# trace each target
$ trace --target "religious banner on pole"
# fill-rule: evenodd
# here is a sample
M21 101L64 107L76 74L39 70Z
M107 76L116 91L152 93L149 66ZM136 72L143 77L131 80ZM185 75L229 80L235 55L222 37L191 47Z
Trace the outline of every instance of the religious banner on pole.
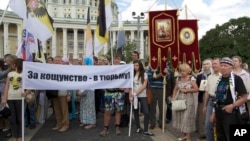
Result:
M165 76L166 74L164 71L168 62L171 61L174 68L176 68L178 64L178 24L177 26L178 20L178 10L167 10L163 11L150 11L149 14L149 25L150 47L150 51L149 62L152 69L152 70L156 70L160 65L162 75ZM171 60L167 60L169 59L167 58L171 58ZM170 57L167 55L170 54Z
M198 34L198 26L196 18L195 20L179 20L179 46L180 50L179 59L180 62L185 62L187 63L192 67L194 71L199 71L200 69L200 55L199 51Z

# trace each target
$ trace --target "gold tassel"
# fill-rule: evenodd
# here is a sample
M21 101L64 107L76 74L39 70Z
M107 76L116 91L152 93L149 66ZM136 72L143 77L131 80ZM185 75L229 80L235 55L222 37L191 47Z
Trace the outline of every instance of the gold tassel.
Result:
M179 75L179 73L176 68L174 72L174 77L178 77Z
M166 76L164 76L163 83L164 87L167 83L166 78Z
M153 76L153 78L156 78L157 77L156 72L157 71L154 71Z

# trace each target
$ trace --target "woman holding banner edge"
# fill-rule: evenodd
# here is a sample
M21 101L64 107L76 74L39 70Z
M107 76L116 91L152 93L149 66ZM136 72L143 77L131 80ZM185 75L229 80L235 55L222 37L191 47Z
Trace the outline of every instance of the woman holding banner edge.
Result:
M134 115L136 127L136 133L140 133L142 130L139 119L139 101L140 103L141 108L143 115L144 113L144 135L147 136L154 136L154 134L149 132L148 133L149 115L149 109L146 92L146 88L148 81L147 75L145 72L145 70L141 61L139 60L135 60L134 62L133 60L134 68L134 77L133 88L133 92L134 93L130 92L130 97L133 97L134 101Z

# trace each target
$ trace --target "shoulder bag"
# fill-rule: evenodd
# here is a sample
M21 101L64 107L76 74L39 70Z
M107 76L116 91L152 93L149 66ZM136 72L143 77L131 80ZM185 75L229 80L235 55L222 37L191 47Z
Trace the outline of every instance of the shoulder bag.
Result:
M173 100L172 103L172 110L177 111L179 111L186 110L187 106L186 105L186 99L182 99L178 100ZM177 92L176 98L177 98L179 94L179 89Z

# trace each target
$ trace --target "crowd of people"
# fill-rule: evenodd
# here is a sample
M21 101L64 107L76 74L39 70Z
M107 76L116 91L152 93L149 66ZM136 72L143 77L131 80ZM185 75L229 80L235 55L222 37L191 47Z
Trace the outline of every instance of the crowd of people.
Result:
M109 132L111 115L114 115L115 131L116 136L122 134L120 127L129 127L130 104L133 104L133 118L135 126L134 132L139 133L143 132L143 136L155 136L148 130L153 130L157 127L162 128L167 124L172 126L182 133L178 140L191 140L190 134L197 131L201 137L209 141L230 141L229 129L231 124L247 124L249 121L250 96L248 96L250 84L250 76L248 71L247 64L243 63L240 56L206 59L202 63L202 70L197 74L193 72L189 64L185 63L181 63L176 70L171 69L171 65L165 68L167 84L163 84L164 77L160 71L160 65L157 70L153 70L139 59L139 53L135 50L132 54L133 61L129 63L134 65L134 71L133 88L92 89L78 90L46 90L22 90L22 67L23 60L10 54L5 55L4 59L0 60L0 94L1 98L0 111L0 126L1 130L6 132L6 136L11 140L20 141L22 133L21 122L25 120L25 127L32 129L36 128L36 123L45 124L48 117L48 109L51 104L56 121L55 126L50 129L59 132L65 132L70 129L70 121L74 119L79 119L79 126L85 129L96 128L96 117L99 112L103 112L103 128L100 132L100 136L108 136ZM47 58L47 63L65 65L121 65L125 64L120 55L115 53L114 60L111 64L107 58L98 59L97 57L92 58L86 57L82 58L78 58L76 62L71 62L68 58L59 56ZM186 100L186 106L185 110L172 110L170 102L174 100ZM22 117L21 111L22 103L21 98L25 96L25 117ZM147 86L151 87L152 97L152 101L149 102L147 98ZM163 92L164 86L166 89L166 99L163 100ZM139 118L142 114L144 117L142 126ZM167 110L163 111L164 105L167 105ZM159 111L159 116L156 116L156 111ZM164 113L167 119L162 119Z

